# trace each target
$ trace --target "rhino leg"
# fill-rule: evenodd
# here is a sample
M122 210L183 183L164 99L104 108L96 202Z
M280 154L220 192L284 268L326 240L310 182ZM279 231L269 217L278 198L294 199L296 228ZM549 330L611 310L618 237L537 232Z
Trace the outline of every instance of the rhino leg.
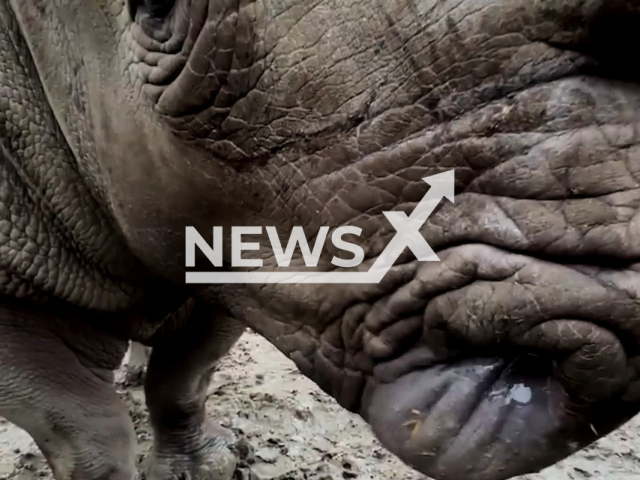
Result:
M235 439L232 433L207 421L205 407L208 386L217 360L224 356L244 331L244 326L232 318L217 314L209 305L197 304L185 327L161 340L154 343L145 380L146 399L154 432L154 451L147 463L147 478L151 480L164 480L176 478L187 478L195 480L226 480L231 478L235 470L236 458L228 448Z
M56 316L50 311L39 311L17 305L0 304L0 415L28 432L46 457L57 480L133 480L135 473L134 450L135 434L128 413L113 388L113 370L126 350L126 342L89 327L79 318Z

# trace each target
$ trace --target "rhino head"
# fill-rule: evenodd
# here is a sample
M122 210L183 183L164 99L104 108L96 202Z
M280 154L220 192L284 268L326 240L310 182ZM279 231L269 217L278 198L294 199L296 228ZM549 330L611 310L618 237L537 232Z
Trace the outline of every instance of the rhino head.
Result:
M294 226L302 226L308 239L317 238L322 227L356 226L365 259L360 269L369 269L397 232L383 212L411 212L430 189L421 179L455 169L456 203L442 202L419 230L441 261L419 262L408 248L379 284L235 284L202 286L198 291L268 338L306 374L347 408L364 416L385 446L416 469L439 480L497 480L540 469L567 456L621 425L640 409L640 94L638 65L625 52L637 41L640 5L630 0L239 0L10 0L50 103L91 190L138 257L158 276L183 285L185 225L204 233L219 225L224 228L224 261L231 261L231 226L275 226L285 242ZM252 271L273 271L277 266L275 251L266 245L243 255L258 261ZM328 242L315 270L333 271L332 256L349 257ZM296 250L290 267L304 267L303 257Z

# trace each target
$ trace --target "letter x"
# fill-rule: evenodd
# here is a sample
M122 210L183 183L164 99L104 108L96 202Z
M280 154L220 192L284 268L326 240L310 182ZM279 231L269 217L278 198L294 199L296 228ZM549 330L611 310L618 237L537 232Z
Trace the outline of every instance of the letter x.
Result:
M436 254L419 231L426 219L421 218L419 209L415 209L411 216L408 217L405 212L396 211L384 212L383 213L395 229L397 233L394 239L397 243L397 247L401 247L401 249L408 247L419 261L433 261L438 259Z

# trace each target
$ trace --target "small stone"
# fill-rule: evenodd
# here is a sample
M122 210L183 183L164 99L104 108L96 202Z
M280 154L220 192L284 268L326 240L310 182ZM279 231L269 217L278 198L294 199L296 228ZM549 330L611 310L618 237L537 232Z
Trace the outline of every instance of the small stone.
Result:
M243 439L239 439L235 444L233 448L234 453L238 456L238 458L242 460L246 460L254 456L252 447L247 441Z
M578 467L574 467L574 471L575 471L580 474L587 478L591 478L592 476L593 475L589 472L583 469Z
M373 457L380 460L386 458L386 454L382 451L377 449L373 451Z
M267 463L272 463L270 464L276 463L278 458L281 454L279 450L274 448L267 447L259 449L255 452L255 456L259 459Z
M311 411L307 409L297 409L295 412L296 419L297 418L305 421L311 419L312 415Z

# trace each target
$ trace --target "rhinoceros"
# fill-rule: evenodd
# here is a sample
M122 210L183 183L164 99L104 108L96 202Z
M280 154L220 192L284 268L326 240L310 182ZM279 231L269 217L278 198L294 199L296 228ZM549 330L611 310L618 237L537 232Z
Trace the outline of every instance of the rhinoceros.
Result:
M234 471L233 437L205 413L206 388L215 365L248 326L266 338L345 408L362 416L388 450L417 470L438 480L502 480L551 465L620 426L640 410L640 68L632 56L640 25L640 4L623 0L0 0L0 414L32 435L59 480L132 480L136 474L133 425L113 386L113 375L131 340L152 347L144 388L155 440L145 473L150 480L179 478L228 480ZM200 251L193 269L185 259L187 227L210 239L213 227L221 230L221 271L233 270L232 228L272 228L284 242L296 226L311 240L348 225L360 234L347 237L363 252L360 266L338 267L332 259L351 257L328 240L310 272L367 272L398 232L389 219L407 219L431 188L423 179L455 171L455 202L444 199L416 230L440 261L421 261L406 247L378 283L248 282L186 283L186 272L213 268ZM260 249L243 251L248 274L282 270L274 244L263 242ZM289 255L289 270L308 271L300 248Z

